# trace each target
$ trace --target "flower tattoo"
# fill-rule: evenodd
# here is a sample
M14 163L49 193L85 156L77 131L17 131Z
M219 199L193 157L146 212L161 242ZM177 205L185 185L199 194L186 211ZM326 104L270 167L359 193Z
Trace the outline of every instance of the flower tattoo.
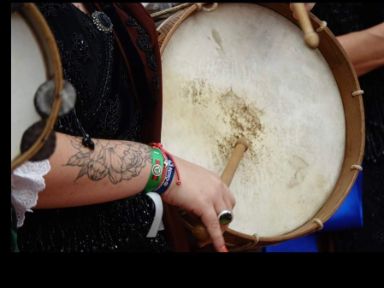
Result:
M151 148L148 146L131 142L116 141L112 142L108 141L104 142L95 140L95 150L90 150L82 145L80 140L71 140L71 145L78 151L72 156L71 156L65 166L80 167L80 170L75 180L75 181L84 176L86 176L93 181L98 181L108 176L109 181L114 184L117 184L124 180L129 180L134 177L138 176L147 163L150 163L150 154Z

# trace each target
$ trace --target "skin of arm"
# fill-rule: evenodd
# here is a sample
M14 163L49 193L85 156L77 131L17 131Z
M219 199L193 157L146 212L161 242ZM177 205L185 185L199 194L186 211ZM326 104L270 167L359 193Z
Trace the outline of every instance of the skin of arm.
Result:
M380 67L384 66L384 23L372 27L365 30L358 31L339 36L337 38L346 52L351 62L355 68L357 75L361 76L371 71Z
M95 149L91 150L83 146L81 142L81 138L70 136L60 133L56 133L57 139L55 152L49 159L52 169L45 178L46 182L46 189L41 192L36 208L61 208L95 204L107 202L129 197L142 191L146 185L150 172L151 165L150 160L150 154L151 148L143 144L128 141L95 139Z

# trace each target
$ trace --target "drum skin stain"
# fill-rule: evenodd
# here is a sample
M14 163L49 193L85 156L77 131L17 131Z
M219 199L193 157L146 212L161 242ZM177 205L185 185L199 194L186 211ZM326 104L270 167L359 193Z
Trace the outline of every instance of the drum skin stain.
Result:
M326 181L325 177L322 175L318 175L316 179L316 184L320 189L324 189L324 186L325 188L327 182Z
M233 134L223 138L225 139L218 140L218 147L221 155L228 157L238 139L245 137L250 142L250 146L248 152L250 155L252 160L256 160L256 151L253 150L252 143L262 134L263 128L259 117L264 113L262 111L250 105L248 105L244 99L236 94L231 88L230 90L219 97L220 104L224 117L224 121L228 121L230 127Z
M262 135L263 127L260 118L265 112L256 108L254 104L247 103L246 98L238 95L233 91L232 87L223 91L218 90L203 79L196 79L185 83L182 96L186 101L190 103L204 115L206 113L217 113L216 121L219 123L217 127L218 131L211 135L216 142L218 147L217 154L218 160L222 161L226 161L230 155L238 139L244 137L251 143L247 153L252 161L257 161L257 154L252 144Z
M288 188L293 188L303 182L305 178L306 174L306 169L309 165L305 160L300 157L296 155L295 155L288 161L289 163L292 167L295 172L294 173L291 179L287 185Z
M207 87L205 80L201 79L200 79L193 81L189 82L186 86L186 92L182 94L184 96L189 98L191 102L195 105L203 106L204 108L208 108L208 104L209 100L204 94L211 92L212 91L206 90L210 87Z
M222 45L222 40L218 31L214 29L211 32L212 37L215 42L219 47L219 49L217 49L223 53L225 53L225 52Z

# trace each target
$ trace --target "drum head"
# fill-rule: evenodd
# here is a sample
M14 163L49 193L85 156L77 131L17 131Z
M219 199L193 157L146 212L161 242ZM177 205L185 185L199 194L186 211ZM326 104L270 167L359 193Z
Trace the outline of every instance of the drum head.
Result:
M324 204L332 192L339 177L344 158L346 135L344 108L338 87L330 67L319 51L308 49L303 40L302 31L290 21L271 10L254 4L220 4L218 9L209 13L196 13L186 19L173 34L163 53L163 78L164 104L162 142L168 150L179 156L221 174L228 160L237 138L246 137L251 143L250 149L246 152L230 187L237 201L232 222L230 228L249 235L256 233L261 236L276 236L293 230L310 220Z

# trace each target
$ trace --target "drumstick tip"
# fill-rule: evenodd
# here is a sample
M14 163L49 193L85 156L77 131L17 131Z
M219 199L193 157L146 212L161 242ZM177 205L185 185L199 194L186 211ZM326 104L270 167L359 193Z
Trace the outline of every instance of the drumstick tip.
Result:
M235 145L235 147L240 144L242 144L245 148L245 152L248 148L249 146L249 142L245 137L241 137L243 138L238 139Z
M315 32L309 32L311 33L307 33L304 37L304 39L307 45L308 46L313 49L314 49L318 48L319 44L319 37L317 33Z

